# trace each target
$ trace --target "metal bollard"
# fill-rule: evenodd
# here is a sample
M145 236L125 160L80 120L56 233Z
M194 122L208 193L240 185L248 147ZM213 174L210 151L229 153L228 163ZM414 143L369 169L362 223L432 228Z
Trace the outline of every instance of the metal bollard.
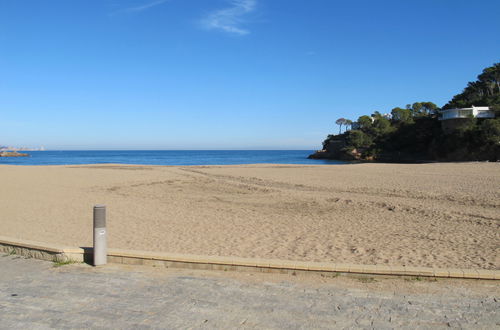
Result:
M94 231L93 236L93 260L94 266L105 265L107 262L107 244L106 221L106 205L95 205L93 211L93 227Z

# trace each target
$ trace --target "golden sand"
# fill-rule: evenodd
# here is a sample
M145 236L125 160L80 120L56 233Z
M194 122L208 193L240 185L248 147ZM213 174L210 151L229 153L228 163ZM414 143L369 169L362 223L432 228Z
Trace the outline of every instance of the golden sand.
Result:
M347 263L469 268L500 269L500 163L442 163L438 164L407 164L301 165L179 166L137 166L115 165L59 166L0 166L0 235L43 242L72 246L92 246L92 205L107 204L109 247L116 248L208 255L254 257Z

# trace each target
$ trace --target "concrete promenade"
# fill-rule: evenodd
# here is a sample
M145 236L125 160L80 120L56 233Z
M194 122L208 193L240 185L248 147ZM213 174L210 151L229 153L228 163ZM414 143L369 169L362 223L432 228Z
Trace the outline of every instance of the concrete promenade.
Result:
M0 258L0 329L58 329L81 328L104 329L196 328L217 329L226 328L257 329L309 328L313 329L332 328L449 328L492 329L500 326L500 286L498 281L479 280L360 277L351 276L325 277L318 275L302 276L161 268L148 266L111 265L96 268L83 264L72 264L56 267L50 262L2 254Z

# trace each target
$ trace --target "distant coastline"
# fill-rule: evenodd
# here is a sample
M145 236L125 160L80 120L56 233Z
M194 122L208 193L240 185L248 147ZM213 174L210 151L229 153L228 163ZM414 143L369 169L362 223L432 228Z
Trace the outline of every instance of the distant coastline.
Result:
M45 151L45 147L43 146L37 148L23 147L2 146L1 146L0 147L0 152L19 151Z

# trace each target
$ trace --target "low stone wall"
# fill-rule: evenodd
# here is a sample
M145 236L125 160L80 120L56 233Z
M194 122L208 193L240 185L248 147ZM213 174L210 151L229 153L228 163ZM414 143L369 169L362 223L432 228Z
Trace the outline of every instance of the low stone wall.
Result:
M43 243L25 240L7 238L5 237L0 237L0 252L8 254L18 255L30 258L33 258L50 261L63 262L71 260L78 262L84 262L84 249L67 248L50 245Z
M113 263L135 265L141 265L170 268L181 268L205 270L215 270L291 274L350 274L396 276L407 276L453 278L477 279L500 280L500 271L479 269L440 269L420 267L373 265L342 264L284 260L210 256L202 256L144 251L135 251L115 249L109 249L107 257L108 263ZM92 252L91 248L75 248L55 246L37 242L0 237L0 252L45 260L61 262L67 261L86 262L91 261Z

